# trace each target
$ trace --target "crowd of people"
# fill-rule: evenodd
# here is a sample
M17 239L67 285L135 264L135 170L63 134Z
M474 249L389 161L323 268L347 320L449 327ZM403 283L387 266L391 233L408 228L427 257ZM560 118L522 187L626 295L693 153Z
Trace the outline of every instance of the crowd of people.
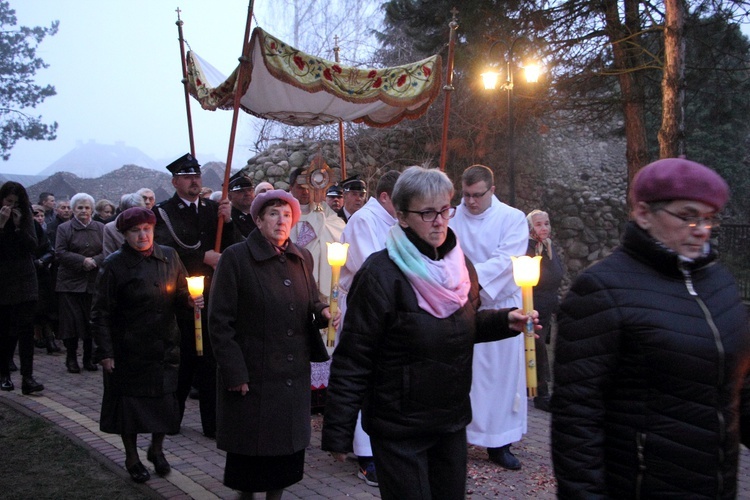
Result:
M642 169L631 186L632 217L616 252L578 275L561 302L559 292L565 269L552 235L551 215L537 208L526 214L498 199L492 168L471 165L461 174L459 198L452 180L440 170L415 166L381 175L368 199L368 183L356 175L322 188L312 180L312 166L292 170L287 191L238 173L229 178L226 197L203 186L199 162L189 153L168 164L175 195L158 203L151 188L123 195L117 204L79 192L67 200L45 191L33 206L23 185L9 181L0 186L0 277L19 285L0 291L0 390L13 391L14 354L17 349L23 395L44 391L32 372L35 347L54 355L65 349L64 369L71 374L102 369L104 388L99 429L122 436L126 469L135 482L148 482L151 474L138 457L137 433L152 434L146 458L161 477L171 472L163 449L166 435L179 433L189 394L197 397L203 433L226 452L224 483L249 498L260 491L273 500L303 477L312 409L323 409L322 448L342 462L350 452L357 457L357 475L386 499L465 498L468 443L487 448L487 459L510 471L523 469L510 447L527 433L527 403L552 414L552 455L561 498L659 497L734 498L739 444L750 445L750 339L746 311L733 280L717 260L708 238L729 195L727 184L711 168L683 159L663 159ZM510 256L540 256L541 278L533 293L535 311L521 311L521 291L514 281ZM534 325L538 389L534 399L527 399L523 335L529 323ZM348 244L348 257L337 282L326 259L327 243ZM186 277L203 279L203 295L190 294ZM332 348L322 340L330 327L336 332ZM551 341L555 317L560 327L556 341ZM338 313L327 304L336 298Z

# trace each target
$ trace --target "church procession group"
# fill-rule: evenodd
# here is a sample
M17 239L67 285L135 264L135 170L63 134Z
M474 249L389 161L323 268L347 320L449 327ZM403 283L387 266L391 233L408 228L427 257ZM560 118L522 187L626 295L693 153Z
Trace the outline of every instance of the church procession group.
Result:
M497 198L492 168L470 165L461 176L459 197L445 172L419 166L386 172L369 185L356 175L326 186L312 186L311 167L292 170L288 192L238 173L229 178L226 200L204 197L199 161L188 153L169 165L175 196L156 204L149 188L125 197L109 222L94 220L95 201L83 192L70 199L68 220L44 219L45 207L32 207L22 186L9 182L0 187L0 276L19 280L34 275L27 289L0 296L0 311L11 320L0 333L0 389L14 390L9 370L18 343L24 394L40 393L45 388L33 378L34 309L43 296L39 267L53 268L55 333L41 339L63 339L68 373L81 373L76 348L82 339L84 370L105 372L100 430L122 436L127 472L135 482L149 481L151 473L138 457L137 434L152 434L147 456L158 476L172 470L164 454L165 436L179 433L187 397L197 396L203 433L226 452L224 484L246 497L282 498L285 488L302 480L313 408L324 412L321 446L340 462L355 454L357 476L387 499L458 499L466 497L467 443L487 449L487 459L512 472L524 468L510 448L527 432L527 404L552 414L552 453L561 498L604 498L665 496L735 498L739 445L750 443L750 337L745 310L731 276L718 262L708 239L729 194L728 185L711 168L683 159L663 159L642 168L631 189L632 218L615 253L581 273L560 305L558 294L565 269L552 241L550 215L538 209L526 214ZM533 293L535 311L522 311L521 289L514 281L511 256L539 257L542 275ZM539 392L528 399L523 331L533 324ZM340 277L327 262L327 245L336 242L349 246ZM202 277L202 292L188 287L187 277ZM550 343L553 316L560 324L557 343ZM555 349L554 392L547 350Z

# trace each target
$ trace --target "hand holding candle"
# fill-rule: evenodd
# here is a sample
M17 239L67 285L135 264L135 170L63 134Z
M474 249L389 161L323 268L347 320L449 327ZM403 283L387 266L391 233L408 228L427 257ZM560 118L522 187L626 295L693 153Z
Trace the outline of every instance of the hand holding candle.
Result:
M201 311L197 305L194 309L196 353L199 357L203 355L202 324L201 319ZM204 285L204 276L197 276L195 277L187 277L188 288L190 295L193 299L199 298L203 295Z
M533 286L537 286L540 275L540 266L541 256L531 257L527 256L511 257L513 264L513 269L515 284L522 288L523 310L529 317L524 333L524 338L526 361L527 391L527 396L534 397L537 395L537 386L536 363L535 341L534 324L531 318L531 313L534 309L533 302Z
M336 242L333 243L327 242L328 253L327 257L328 261L332 268L331 291L329 301L329 306L332 319L335 317L338 310L339 280L341 267L346 263L347 251L349 246L348 242L343 244ZM326 347L334 347L336 329L331 319L328 327Z

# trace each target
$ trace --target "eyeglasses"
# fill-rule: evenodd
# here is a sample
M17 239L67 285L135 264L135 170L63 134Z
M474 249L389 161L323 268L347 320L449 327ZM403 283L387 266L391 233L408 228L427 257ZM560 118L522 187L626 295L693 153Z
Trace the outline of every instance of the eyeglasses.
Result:
M410 213L419 214L424 222L434 222L437 218L439 214L443 219L448 220L454 217L456 212L456 207L448 207L440 211L433 210L417 211L404 210L405 213Z
M487 189L487 190L480 194L474 193L476 194L464 193L463 194L463 198L466 199L479 199L486 195L491 189L491 187Z
M672 212L664 208L660 210L684 222L684 226L693 229L700 225L701 228L710 229L718 227L721 221L716 217L707 217L707 218L695 216L683 216Z

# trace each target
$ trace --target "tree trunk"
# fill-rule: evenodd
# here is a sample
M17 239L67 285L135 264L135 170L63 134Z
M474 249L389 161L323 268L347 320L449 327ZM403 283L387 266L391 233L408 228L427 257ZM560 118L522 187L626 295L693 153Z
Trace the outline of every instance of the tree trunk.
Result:
M665 0L664 59L664 66L662 82L662 122L658 135L660 158L676 157L684 152L684 91L685 47L684 32L685 6L682 0Z
M617 0L605 0L605 14L606 30L613 49L614 66L618 71L625 126L626 146L626 157L628 177L628 189L637 171L649 162L649 158L646 132L644 104L645 100L641 78L637 70L643 67L640 54L640 22L638 16L639 0L625 0L624 4L625 14L625 23L621 22L619 13Z

